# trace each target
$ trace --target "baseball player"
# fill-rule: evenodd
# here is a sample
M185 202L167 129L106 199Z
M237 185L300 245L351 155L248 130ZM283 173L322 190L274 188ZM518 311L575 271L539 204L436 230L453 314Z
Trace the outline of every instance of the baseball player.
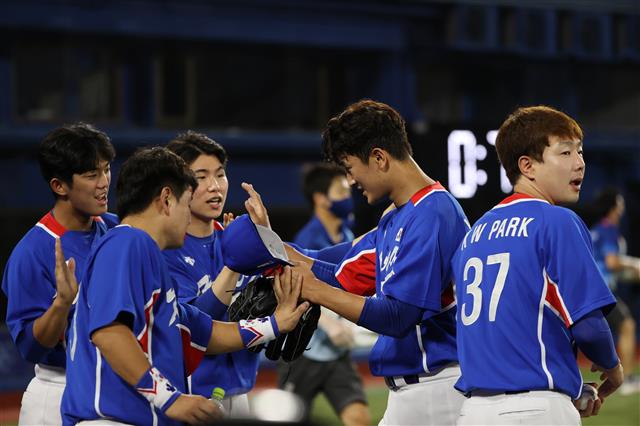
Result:
M202 134L189 131L180 135L170 142L167 148L181 157L189 166L195 175L198 185L194 192L190 207L192 213L183 247L163 252L171 274L175 280L178 300L195 306L217 320L228 320L227 309L237 283L242 283L241 275L224 267L219 241L223 226L215 220L222 216L228 189L228 181L225 169L228 155L221 145ZM224 406L230 417L240 417L249 415L249 406L247 394L255 384L259 359L258 354L245 350L228 354L205 357L200 365L190 378L191 393L209 397L215 388L219 387L225 390Z
M599 220L590 230L593 244L594 258L603 277L616 297L616 305L606 317L609 326L617 335L618 353L625 372L625 379L619 390L620 395L626 395L640 391L640 377L634 374L635 368L636 346L636 325L628 305L617 295L618 287L618 278L624 273L640 279L640 259L625 255L626 242L619 229L620 222L625 209L625 201L619 189L612 187L607 187L599 191L593 204Z
M73 312L73 302L78 288L61 285L56 286L54 248L55 241L60 240L65 251L71 258L69 268L79 276L84 267L87 254L96 242L118 219L106 212L110 179L110 164L116 154L107 135L87 124L80 123L55 129L46 136L39 146L38 157L41 171L55 198L54 206L16 245L6 265L1 288L8 299L6 321L12 337L23 359L35 363L35 375L23 395L19 419L20 424L61 425L60 404L65 383L65 349L64 338L66 326Z
M118 179L118 213L123 223L108 232L89 255L86 272L80 286L77 305L69 332L67 359L68 384L63 395L62 412L63 424L119 424L154 425L210 422L220 418L220 411L212 401L200 395L187 395L186 377L195 369L205 354L228 352L263 343L293 328L302 314L308 307L308 302L297 306L301 283L300 277L294 278L289 267L276 280L275 289L279 304L273 316L238 323L212 322L210 317L192 305L180 303L161 249L181 247L191 215L189 204L197 182L186 164L181 158L164 148L152 148L139 151L124 163ZM64 270L66 265L60 260L56 268ZM60 279L73 280L72 276L60 275Z
M465 216L456 200L437 182L427 176L413 160L411 147L408 142L403 120L397 112L387 105L369 100L363 100L350 106L338 116L330 120L323 135L323 148L327 157L345 167L349 179L361 188L370 204L388 197L397 208L384 215L373 235L376 259L375 268L376 290L374 297L365 297L339 290L316 279L303 268L297 267L305 275L302 293L304 299L324 306L357 324L381 334L370 354L370 369L374 375L383 376L391 391L381 424L454 424L464 398L452 387L459 376L455 337L455 303L452 296L452 278L450 260L468 228Z
M481 217L465 237L453 260L458 308L457 321L458 351L462 375L455 386L467 395L458 422L463 425L480 424L538 424L559 425L580 424L580 416L572 402L580 396L583 383L576 363L574 342L594 364L594 369L602 371L599 399L589 401L580 414L587 416L597 413L603 400L622 384L623 374L603 312L612 307L615 300L603 280L593 259L589 233L582 221L572 211L556 205L577 202L586 167L582 153L582 131L576 122L565 114L548 107L537 106L517 109L501 126L496 141L497 154L516 192Z

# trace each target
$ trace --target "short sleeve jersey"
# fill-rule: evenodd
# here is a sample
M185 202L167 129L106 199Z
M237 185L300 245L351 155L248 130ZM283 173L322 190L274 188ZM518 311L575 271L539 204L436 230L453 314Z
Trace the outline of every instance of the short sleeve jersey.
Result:
M557 390L577 399L582 382L576 362L571 329L572 324L593 310L611 307L615 300L599 273L592 256L590 235L584 224L576 214L569 210L523 194L514 194L483 215L465 237L453 260L458 306L457 324L458 348L462 375L455 387L464 392L476 390L502 391Z
M91 231L69 231L57 221L50 211L24 236L14 249L5 267L2 288L8 300L6 321L12 337L24 359L34 363L40 363L51 366L65 368L64 336L61 336L59 344L50 349L40 345L33 336L33 324L51 305L56 294L55 269L55 239L60 238L66 259L73 257L76 263L76 276L79 281L85 266L85 261L91 249L106 231L117 223L117 216L109 214L94 218ZM69 314L69 320L73 314L73 307Z
M390 297L423 309L424 313L421 323L416 325L413 331L400 338L380 335L370 354L370 367L373 374L380 376L392 376L427 373L457 361L455 334L455 303L452 297L452 281L451 260L456 249L468 229L468 222L459 204L440 184L436 183L420 190L404 205L390 212L382 218L375 233L376 271L376 297Z
M203 356L211 335L212 323L210 317L191 306L179 303L164 257L155 242L144 231L124 225L113 229L104 236L89 257L86 272L81 283L76 309L69 331L67 358L67 382L62 401L63 424L70 425L80 421L106 418L129 424L144 425L170 425L176 423L157 410L130 385L117 375L91 340L93 332L111 324L123 315L132 320L132 331L148 360L181 392L187 392L187 375L195 369Z
M175 282L179 300L184 303L192 303L205 292L210 291L213 282L223 268L222 256L219 241L223 226L215 221L215 231L210 237L199 238L187 234L184 244L180 249L162 251L166 260L171 274ZM191 377L191 393L210 397L214 388L219 387L225 390L225 394L230 396L249 392L255 384L259 359L259 355L246 349L226 354L206 356ZM225 312L224 316L213 319L228 321L228 316ZM240 279L237 285L241 285L246 280ZM214 316L212 312L205 313Z

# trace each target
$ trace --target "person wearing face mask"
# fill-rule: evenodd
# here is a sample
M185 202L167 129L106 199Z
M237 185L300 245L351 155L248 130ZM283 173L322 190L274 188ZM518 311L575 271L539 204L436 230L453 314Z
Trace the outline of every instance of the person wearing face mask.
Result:
M354 344L353 329L349 322L324 309L317 329L307 349L298 360L289 365L282 363L278 366L279 386L284 389L299 394L309 408L320 391L324 393L336 413L345 425L370 424L370 416L361 380L351 360L350 351ZM294 238L293 242L304 249L319 250L341 243L350 242L355 238L349 226L352 219L353 201L351 197L351 189L344 172L340 167L327 163L319 163L306 168L303 178L303 192L313 211L313 216Z
M351 189L343 170L336 166L326 163L318 163L305 170L303 180L303 194L313 210L313 216L294 238L294 243L306 249L319 250L339 243L352 241L354 236L349 226L352 219L353 201L351 194Z

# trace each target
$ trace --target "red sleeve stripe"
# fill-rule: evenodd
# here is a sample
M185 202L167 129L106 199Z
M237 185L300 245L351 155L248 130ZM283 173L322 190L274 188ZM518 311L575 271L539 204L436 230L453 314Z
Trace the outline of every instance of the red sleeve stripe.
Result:
M454 288L452 281L447 288L446 288L441 295L441 305L442 307L441 312L447 311L453 307L456 306L456 302Z
M343 261L338 269L335 274L336 276L340 275L344 267L352 263L356 262L363 256L367 257L367 263L371 257L374 265L375 265L375 248L371 249L363 250L359 252L355 255Z
M376 286L376 267L375 248L368 250L363 250L351 258L344 261L338 270L335 275L338 281L345 290L351 293L365 296L369 296L375 294Z
M160 295L161 289L157 289L152 292L151 298L146 303L144 307L145 321L145 325L142 331L138 334L137 339L142 349L149 357L150 361L152 356L151 349L154 318L153 308Z
M204 357L206 349L191 340L191 333L189 328L182 324L177 324L177 326L180 330L181 334L184 363L187 376L191 375L199 365Z
M560 317L568 328L574 323L568 311L560 294L557 284L552 281L545 272L545 280L547 287L547 289L545 301L545 305L551 309L554 313Z

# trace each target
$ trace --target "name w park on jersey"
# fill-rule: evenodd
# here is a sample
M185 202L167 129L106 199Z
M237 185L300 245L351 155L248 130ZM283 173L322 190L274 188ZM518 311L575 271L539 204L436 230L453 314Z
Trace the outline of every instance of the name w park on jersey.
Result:
M479 242L483 237L489 240L507 237L515 238L524 237L528 237L528 225L535 219L531 217L514 217L494 220L489 227L488 222L476 224L465 236L462 245L462 249L466 249L467 245ZM485 234L488 227L490 229Z

